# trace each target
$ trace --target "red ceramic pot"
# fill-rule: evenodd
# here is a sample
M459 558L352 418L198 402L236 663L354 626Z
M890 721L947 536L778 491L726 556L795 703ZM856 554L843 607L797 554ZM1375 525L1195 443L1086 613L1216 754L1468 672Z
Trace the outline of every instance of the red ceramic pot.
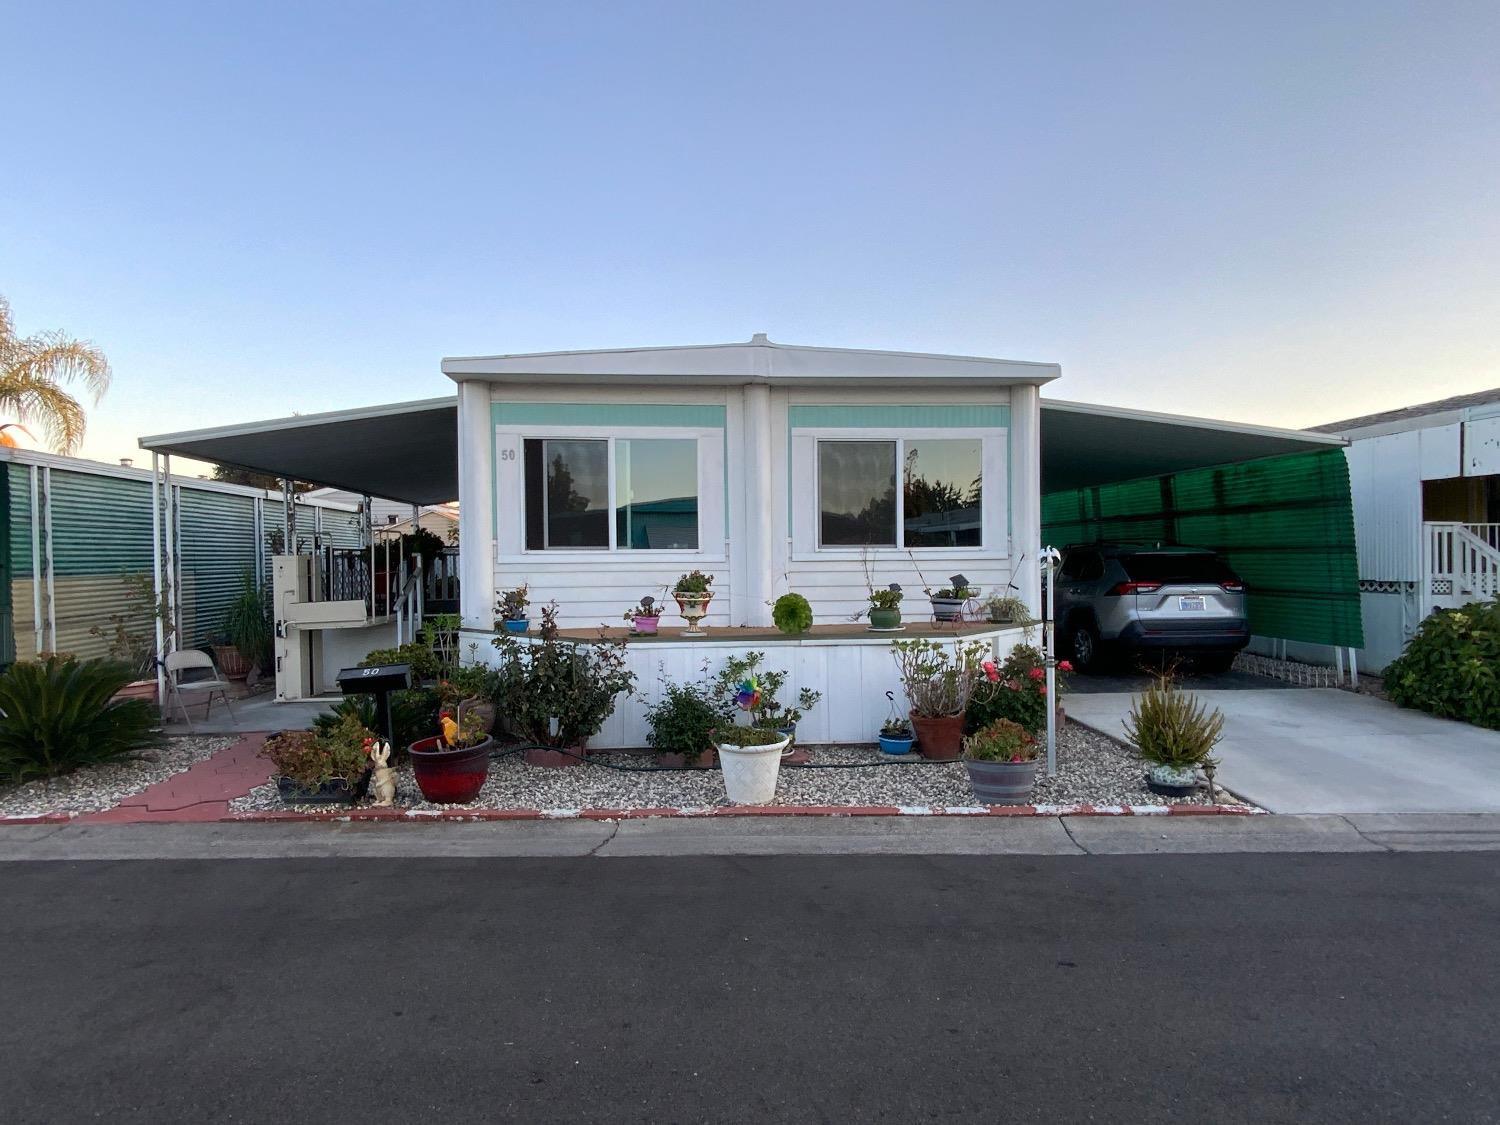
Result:
M961 755L964 715L933 717L924 717L913 714L910 718L914 728L919 753L924 758L937 761L957 761Z
M487 777L490 754L494 740L488 737L475 746L455 749L446 746L438 736L415 741L409 748L415 778L424 798L431 803L467 803L477 796Z

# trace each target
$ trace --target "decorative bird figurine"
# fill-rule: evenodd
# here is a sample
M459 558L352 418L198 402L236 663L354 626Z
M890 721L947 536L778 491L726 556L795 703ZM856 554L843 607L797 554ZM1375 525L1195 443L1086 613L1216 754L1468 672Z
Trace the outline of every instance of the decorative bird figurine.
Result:
M439 719L443 734L443 740L450 747L456 745L459 731L459 725L455 719L447 713L442 713Z
M756 676L750 675L739 683L736 698L736 702L741 709L748 711L754 710L759 704L761 697L760 685Z

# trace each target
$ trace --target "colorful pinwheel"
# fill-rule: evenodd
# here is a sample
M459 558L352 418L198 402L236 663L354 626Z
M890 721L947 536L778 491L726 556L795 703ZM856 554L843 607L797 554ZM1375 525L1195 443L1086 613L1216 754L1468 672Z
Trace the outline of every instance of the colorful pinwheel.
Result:
M751 675L739 682L736 698L736 702L741 709L747 711L754 710L759 704L761 697L761 691L757 676Z

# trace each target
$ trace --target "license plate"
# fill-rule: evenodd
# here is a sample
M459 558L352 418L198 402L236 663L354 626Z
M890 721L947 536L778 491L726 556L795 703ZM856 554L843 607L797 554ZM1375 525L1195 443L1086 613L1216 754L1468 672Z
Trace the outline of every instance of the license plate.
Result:
M1180 611L1200 612L1205 610L1205 600L1203 596L1182 596L1178 599Z

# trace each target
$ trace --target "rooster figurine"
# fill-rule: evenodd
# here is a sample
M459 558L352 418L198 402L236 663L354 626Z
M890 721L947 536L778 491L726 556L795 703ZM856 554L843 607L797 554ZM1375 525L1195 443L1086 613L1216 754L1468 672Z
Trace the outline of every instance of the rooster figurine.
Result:
M449 714L445 712L440 715L439 721L442 731L442 736L446 745L450 747L457 745L459 731L459 723Z

